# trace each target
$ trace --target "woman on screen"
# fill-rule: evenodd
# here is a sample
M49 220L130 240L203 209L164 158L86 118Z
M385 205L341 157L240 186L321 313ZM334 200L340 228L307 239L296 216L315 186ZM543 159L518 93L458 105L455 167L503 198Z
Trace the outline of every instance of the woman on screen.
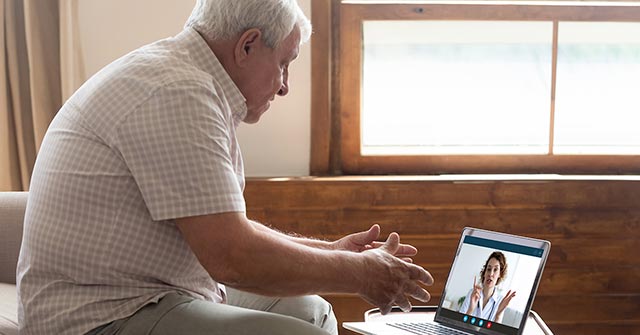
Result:
M459 312L487 320L501 323L504 312L512 298L515 297L516 292L509 290L504 296L500 296L495 287L500 284L506 276L508 264L503 253L495 250L488 258L480 273L481 283L477 283L474 275L474 280L473 287L467 295L459 311Z

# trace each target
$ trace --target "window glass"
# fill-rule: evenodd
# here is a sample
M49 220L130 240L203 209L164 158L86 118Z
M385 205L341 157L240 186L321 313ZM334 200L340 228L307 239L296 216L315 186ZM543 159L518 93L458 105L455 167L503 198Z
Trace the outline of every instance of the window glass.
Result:
M558 36L557 92L556 97L554 154L640 154L640 132L638 128L640 121L640 23L600 22L560 22Z
M548 152L550 121L551 69L553 26L550 22L488 21L363 21L363 64L361 126L361 155L472 154L543 154Z

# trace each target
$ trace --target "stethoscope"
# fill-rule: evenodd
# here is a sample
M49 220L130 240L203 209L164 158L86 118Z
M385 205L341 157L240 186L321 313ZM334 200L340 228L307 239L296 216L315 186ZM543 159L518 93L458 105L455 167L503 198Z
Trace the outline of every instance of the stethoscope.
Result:
M491 307L489 315L490 319L493 314L494 310L496 306L496 299L492 299L494 300ZM479 312L480 315L482 315L483 310L479 303L485 299L481 299L477 301L478 306L476 306L476 307ZM496 293L497 288L494 285L494 288L490 298ZM484 292L483 295L484 297Z

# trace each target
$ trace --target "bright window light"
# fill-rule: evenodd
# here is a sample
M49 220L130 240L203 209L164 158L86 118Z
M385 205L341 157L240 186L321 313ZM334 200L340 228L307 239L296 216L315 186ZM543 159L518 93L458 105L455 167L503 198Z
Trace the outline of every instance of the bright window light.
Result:
M553 24L549 22L489 21L365 21L363 27L363 62L361 126L362 132L362 155L481 154L547 154L549 149L551 74Z
M640 154L640 132L638 128L640 121L640 23L598 22L560 22L558 40L557 92L556 98L554 154Z

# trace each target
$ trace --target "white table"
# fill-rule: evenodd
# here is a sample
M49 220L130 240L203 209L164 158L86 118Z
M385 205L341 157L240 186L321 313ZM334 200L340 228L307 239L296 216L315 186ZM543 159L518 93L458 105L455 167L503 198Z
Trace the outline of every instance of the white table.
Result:
M433 320L437 306L413 306L412 311L407 313L402 312L399 308L395 307L388 315L381 315L378 309L372 309L366 312L364 316L365 322L423 322ZM554 335L547 326L539 315L533 311L530 311L528 319L525 325L524 335Z

